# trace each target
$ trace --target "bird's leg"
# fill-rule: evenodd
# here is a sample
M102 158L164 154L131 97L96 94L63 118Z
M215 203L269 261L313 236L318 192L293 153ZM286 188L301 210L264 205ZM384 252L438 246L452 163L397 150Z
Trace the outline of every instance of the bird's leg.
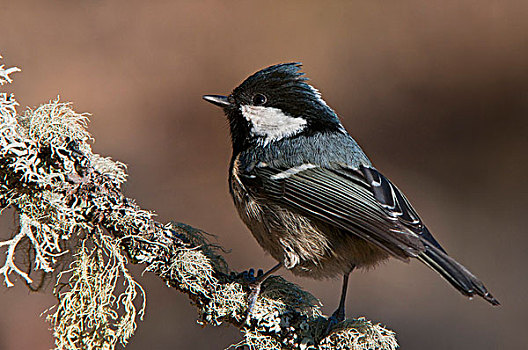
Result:
M341 322L345 319L345 309L346 297L348 285L348 281L350 272L355 268L353 266L350 271L343 276L343 282L341 295L339 305L332 315L328 320L327 331L327 335L333 327L337 324Z
M246 323L250 318L257 299L260 293L261 289L261 284L273 273L280 269L284 265L281 263L279 263L273 267L265 273L261 273L261 269L259 272L253 282L247 283L251 291L248 300L248 307Z
M336 319L338 323L339 322L343 321L345 317L345 308L346 296L348 284L349 274L345 274L343 277L342 294L341 292L340 302L338 307L332 315L332 317Z

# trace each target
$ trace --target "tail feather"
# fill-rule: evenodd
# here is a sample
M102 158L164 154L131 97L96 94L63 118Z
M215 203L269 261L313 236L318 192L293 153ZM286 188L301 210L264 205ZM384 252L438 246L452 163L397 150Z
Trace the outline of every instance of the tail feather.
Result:
M480 296L491 304L494 305L500 305L499 301L492 296L481 281L462 265L446 254L443 250L431 244L425 240L423 240L425 249L418 257L421 261L437 272L443 277L452 285L463 294L470 297L476 294Z

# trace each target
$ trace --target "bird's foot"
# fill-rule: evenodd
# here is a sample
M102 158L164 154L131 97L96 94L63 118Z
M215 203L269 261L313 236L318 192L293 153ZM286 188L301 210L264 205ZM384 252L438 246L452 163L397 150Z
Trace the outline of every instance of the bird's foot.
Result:
M247 271L243 271L243 272L237 274L233 274L234 279L241 280L248 285L256 283L264 274L263 270L261 269L258 270L256 276L255 275L255 270L252 268Z
M337 324L341 323L345 319L345 315L344 308L339 308L327 319L326 335L330 334L330 333Z
M255 269L250 269L249 271L238 274L232 274L234 280L241 280L249 287L250 291L248 302L248 308L247 312L246 323L249 323L252 313L254 307L261 290L261 285L270 275L278 270L283 266L280 262L265 273L260 268L255 277Z

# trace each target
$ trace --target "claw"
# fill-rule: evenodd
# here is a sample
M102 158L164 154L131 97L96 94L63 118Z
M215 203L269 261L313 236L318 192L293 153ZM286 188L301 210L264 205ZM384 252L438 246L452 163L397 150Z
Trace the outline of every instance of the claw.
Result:
M260 275L257 273L257 277L255 277L255 270L252 268L247 271L244 271L238 274L232 274L232 276L236 279L241 279L246 283L248 284L255 283ZM260 269L259 272L261 271Z
M345 318L343 309L338 308L327 321L327 325L325 335L329 335L333 328L344 320Z

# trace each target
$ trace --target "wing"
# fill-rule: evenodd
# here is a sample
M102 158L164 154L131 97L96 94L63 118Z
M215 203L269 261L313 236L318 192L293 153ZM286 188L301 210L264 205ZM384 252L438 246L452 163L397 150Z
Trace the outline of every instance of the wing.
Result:
M388 212L392 216L396 216L402 225L418 235L421 239L434 246L444 253L448 254L433 237L416 212L402 192L388 179L372 167L360 166L359 170L363 175L365 179L370 186L372 193L376 199Z
M262 163L240 175L241 181L251 195L279 204L290 209L334 225L374 244L398 258L406 261L409 256L414 257L425 250L423 239L440 248L438 244L429 233L416 213L402 193L386 178L373 168L364 166L357 168L341 167L331 168L323 168L310 164L305 164L287 169L278 169Z

